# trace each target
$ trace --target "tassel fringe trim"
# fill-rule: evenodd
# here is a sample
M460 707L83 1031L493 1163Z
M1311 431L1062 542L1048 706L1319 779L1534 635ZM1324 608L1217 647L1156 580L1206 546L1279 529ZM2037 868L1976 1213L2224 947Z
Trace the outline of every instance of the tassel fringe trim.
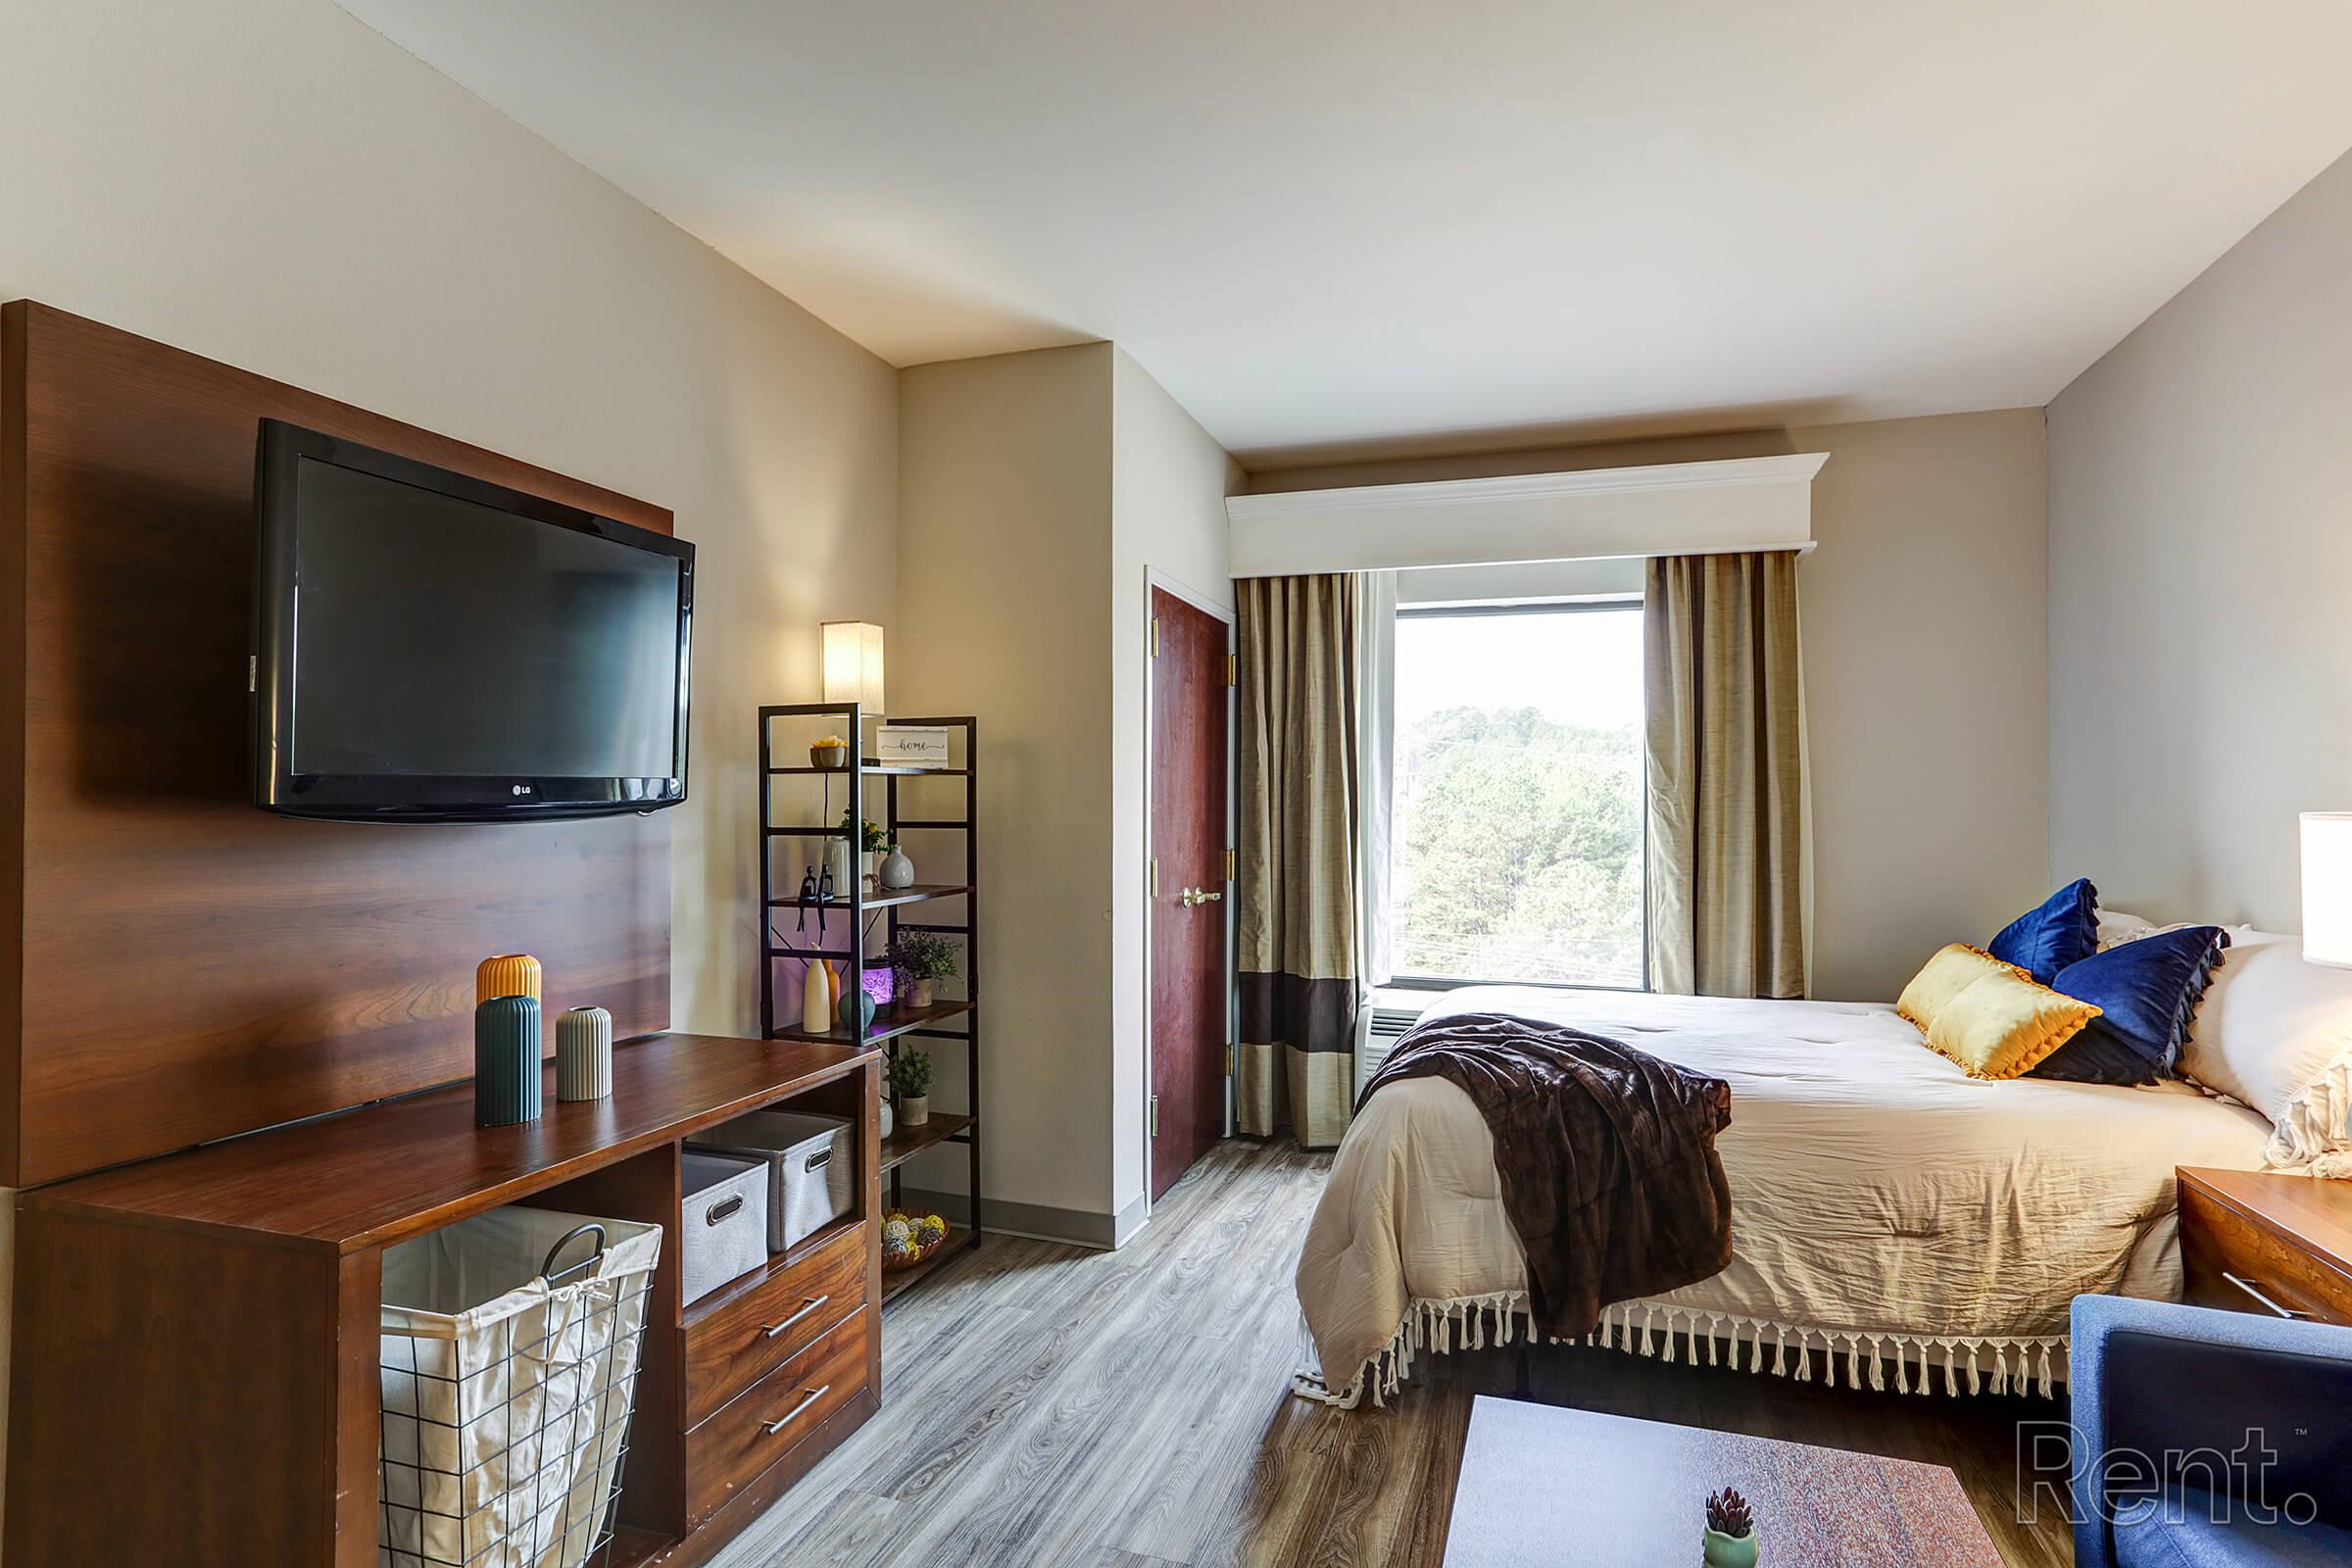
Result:
M1707 1365L1725 1364L1750 1372L1813 1381L1817 1356L1825 1382L1885 1391L1891 1361L1893 1393L1929 1395L1934 1371L1939 1366L1945 1395L2010 1394L2051 1396L2064 1375L2068 1337L1936 1337L1825 1330L1714 1311L1643 1301L1621 1302L1604 1309L1594 1331L1578 1343L1536 1335L1522 1291L1445 1299L1415 1298L1389 1345L1368 1359L1345 1388L1335 1391L1310 1369L1294 1377L1294 1393L1337 1408L1355 1409L1368 1392L1375 1406L1399 1390L1419 1355L1520 1343L1578 1344L1675 1362L1680 1354L1696 1365L1702 1343Z

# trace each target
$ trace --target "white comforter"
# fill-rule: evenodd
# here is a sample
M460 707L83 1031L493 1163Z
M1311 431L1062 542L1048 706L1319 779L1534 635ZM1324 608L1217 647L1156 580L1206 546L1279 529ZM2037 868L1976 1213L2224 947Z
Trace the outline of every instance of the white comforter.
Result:
M1752 1368L1801 1347L1825 1349L1877 1382L1880 1356L1934 1366L1976 1387L1976 1357L2006 1387L2011 1366L2048 1382L2053 1348L2062 1364L2069 1300L2082 1292L2178 1298L2175 1165L2259 1168L2271 1127L2255 1112L2178 1085L2134 1090L2043 1080L1977 1081L1924 1047L1918 1031L1886 1005L1712 999L1485 986L1448 994L1428 1015L1493 1010L1573 1025L1730 1082L1733 1121L1717 1142L1733 1194L1734 1262L1712 1280L1609 1313L1621 1329L1725 1337ZM1525 1256L1500 1205L1491 1134L1467 1096L1432 1077L1385 1087L1348 1127L1315 1213L1297 1274L1298 1292L1331 1395L1350 1403L1365 1372L1391 1388L1415 1349L1486 1334L1524 1306Z

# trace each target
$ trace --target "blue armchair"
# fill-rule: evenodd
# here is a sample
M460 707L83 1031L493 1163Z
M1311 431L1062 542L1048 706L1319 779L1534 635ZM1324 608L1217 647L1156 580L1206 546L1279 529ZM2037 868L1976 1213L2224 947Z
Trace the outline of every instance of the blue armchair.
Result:
M2076 1568L2286 1568L2352 1563L2352 1330L2115 1297L2083 1296L2072 1307L2072 1477Z

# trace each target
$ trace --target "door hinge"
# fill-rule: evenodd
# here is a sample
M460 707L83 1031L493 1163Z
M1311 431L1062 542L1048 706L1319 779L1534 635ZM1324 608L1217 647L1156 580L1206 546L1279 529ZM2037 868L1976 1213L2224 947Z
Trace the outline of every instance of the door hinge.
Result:
M1227 1076L1232 1076L1236 1074L1238 1068L1236 1048L1229 1043L1225 1049L1225 1071Z
M1157 861L1155 857L1150 859L1148 874L1148 897L1156 898L1158 894Z
M1159 1097L1155 1094L1150 1097L1150 1136L1155 1138L1159 1130Z
M1159 653L1159 618L1155 615L1151 618L1150 625L1150 657L1156 659Z
M1229 848L1224 852L1225 869L1224 879L1229 883L1235 882L1237 878L1237 858L1235 850Z
M1238 686L1238 656L1228 655L1226 661L1226 666L1227 686L1232 687Z

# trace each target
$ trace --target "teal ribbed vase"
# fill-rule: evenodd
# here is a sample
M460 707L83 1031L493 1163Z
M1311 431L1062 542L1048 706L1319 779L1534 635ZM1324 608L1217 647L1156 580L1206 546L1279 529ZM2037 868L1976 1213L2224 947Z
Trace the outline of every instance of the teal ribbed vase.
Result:
M540 1004L533 997L514 996L491 998L478 1004L475 1016L475 1120L478 1127L510 1126L538 1119L541 1113L542 1083Z

